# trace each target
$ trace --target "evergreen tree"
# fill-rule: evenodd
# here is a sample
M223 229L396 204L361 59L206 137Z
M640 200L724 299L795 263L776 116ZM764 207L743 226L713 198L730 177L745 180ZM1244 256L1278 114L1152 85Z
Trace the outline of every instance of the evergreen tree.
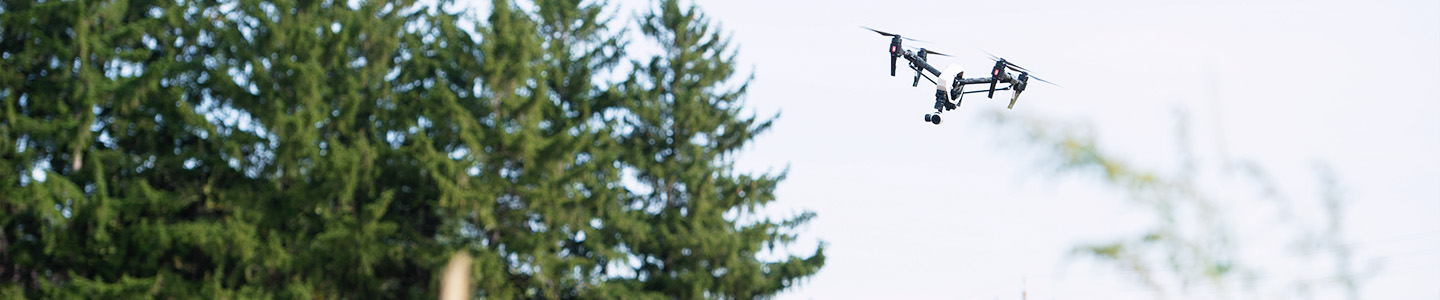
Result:
M419 248L430 236L402 234L386 215L397 189L384 183L376 161L395 152L384 148L384 102L393 101L383 78L392 71L409 3L368 2L351 7L330 2L260 1L217 3L199 1L53 2L5 4L5 69L20 71L3 82L5 117L0 123L7 174L23 175L3 178L4 235L0 239L6 262L7 292L33 295L218 297L255 296L331 297L341 295L413 295L426 292L430 262Z
M735 53L726 39L694 5L683 9L676 0L663 0L639 22L643 33L662 47L662 55L634 63L635 74L627 84L634 98L624 104L631 116L626 117L621 142L626 150L621 160L635 171L641 186L630 200L644 221L634 226L614 228L613 233L626 237L633 255L640 261L634 279L638 289L660 293L670 298L754 298L772 295L817 272L824 262L823 247L808 257L792 257L774 262L758 260L757 255L795 240L792 230L815 216L809 212L780 220L762 219L761 207L775 199L774 190L784 174L742 174L733 170L733 153L771 126L771 121L744 115L742 101L749 79L734 85Z
M218 193L233 219L253 229L256 258L240 257L230 273L219 276L243 292L252 289L273 295L302 298L411 297L429 294L430 275L440 259L426 220L436 219L414 210L427 210L432 200L412 197L405 192L427 188L413 176L422 169L411 162L444 159L436 155L408 155L413 149L399 146L395 137L409 128L408 111L394 103L407 96L427 91L387 85L387 76L409 72L395 63L433 57L412 55L410 42L429 32L410 32L405 26L436 26L413 20L422 14L411 2L360 2L353 4L329 1L248 0L207 6L222 12L234 5L224 21L206 23L218 39L205 72L217 80L205 82L202 96L224 111L212 116L238 118L238 123L225 138L244 137L254 141L227 144L229 166L244 172L232 182L254 182L250 185L232 185Z
M605 94L607 87L597 84L596 76L614 66L621 56L618 35L612 33L600 16L604 3L572 0L542 0L534 2L536 9L524 24L534 26L525 30L538 38L533 59L527 64L534 76L521 100L510 100L523 105L532 105L534 109L512 118L521 121L524 138L487 145L496 149L535 147L524 151L497 154L510 169L488 174L516 174L505 180L506 191L500 195L517 201L511 206L525 211L508 226L502 223L495 228L510 231L509 238L503 231L489 245L507 245L506 249L492 248L504 255L518 254L519 263L509 262L509 275L530 282L512 282L528 298L576 298L603 280L602 264L617 257L614 241L598 237L596 225L607 221L621 209L618 201L623 190L619 185L619 172L613 164L620 151L610 134L612 124L603 119L603 112L616 107L617 101ZM490 26L498 32L503 26L506 11L496 7ZM484 81L491 87L502 87L512 72ZM508 132L497 130L491 136L509 136Z
M166 274L184 273L211 262L192 254L201 250L226 251L205 239L213 237L216 222L184 224L184 219L193 218L201 182L189 179L198 172L181 167L185 156L197 156L195 148L178 146L198 144L193 137L205 129L203 118L176 102L185 91L182 82L196 77L183 69L195 57L179 52L185 46L173 42L184 37L195 41L195 31L173 30L186 4L162 1L106 2L56 1L39 2L5 1L0 16L0 70L0 110L4 111L0 121L0 211L0 277L5 278L5 297L65 294L103 297L156 294ZM168 251L165 244L184 245L183 251ZM186 288L174 282L166 288Z
M472 177L493 192L489 195L464 202L456 211L470 212L457 223L474 232L462 232L475 252L480 294L502 298L576 298L595 285L602 284L604 262L619 258L613 239L597 238L595 225L604 223L621 209L618 167L614 166L619 151L610 133L614 124L603 119L603 113L619 103L593 78L614 65L620 57L618 34L611 33L600 17L604 3L564 0L535 1L536 11L527 14L510 1L492 1L491 14L481 32L478 94L459 101L477 107L470 116L478 121L479 134L473 137L477 144L464 146L464 154L480 148Z
M789 231L813 214L777 221L743 222L770 200L781 176L734 174L727 157L770 123L740 116L742 89L722 90L733 71L733 55L718 35L707 37L708 26L693 8L682 14L673 1L648 17L646 33L657 38L677 33L674 46L623 84L603 80L624 58L622 32L608 26L604 1L538 0L529 11L510 1L496 0L485 22L469 20L448 1L421 6L414 1L198 0L164 1L0 1L0 141L0 297L207 298L432 298L439 284L435 277L450 252L472 253L477 295L495 298L751 298L771 295L819 268L823 254L771 263L755 259L762 247L794 240ZM623 185L624 169L633 169L642 186Z

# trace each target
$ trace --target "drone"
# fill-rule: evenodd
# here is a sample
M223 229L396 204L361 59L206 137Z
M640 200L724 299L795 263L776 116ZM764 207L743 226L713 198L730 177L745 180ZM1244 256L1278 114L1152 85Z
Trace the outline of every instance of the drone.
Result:
M897 59L904 58L909 62L908 67L916 71L911 87L917 87L922 77L936 84L935 113L925 115L925 121L937 125L941 123L940 113L957 108L964 94L987 93L987 98L993 98L996 91L1013 91L1008 110L1013 108L1021 93L1025 90L1030 79L1036 80L1058 86L1059 85L1032 75L1029 70L987 52L991 59L997 61L990 73L990 77L964 78L964 69L952 63L942 72L928 62L928 55L951 56L938 52L922 48L913 51L902 47L902 40L919 41L918 40L862 26L861 27L892 38L888 51L890 56L890 75L896 76ZM970 84L988 84L988 89L963 91L963 87ZM1009 86L996 87L1002 82ZM944 80L950 79L948 85ZM1018 72L1018 74L1013 74L1009 71Z

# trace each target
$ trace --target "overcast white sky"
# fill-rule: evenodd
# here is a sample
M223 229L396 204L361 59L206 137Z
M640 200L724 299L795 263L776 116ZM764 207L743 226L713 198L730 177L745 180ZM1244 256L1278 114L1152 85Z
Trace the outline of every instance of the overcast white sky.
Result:
M1298 202L1319 203L1314 164L1327 162L1337 173L1348 203L1344 238L1356 248L1357 267L1370 272L1361 292L1368 299L1440 299L1440 151L1440 1L1412 1L861 1L699 0L700 7L734 34L743 62L757 68L748 103L762 113L783 112L775 128L741 156L742 169L790 168L790 177L781 185L779 211L809 209L819 213L796 252L804 252L816 238L829 243L827 267L802 287L783 295L781 299L1019 299L1022 286L1035 299L1149 299L1154 297L1130 277L1086 260L1065 260L1074 245L1127 237L1148 224L1119 192L1090 177L1053 177L1036 166L1036 155L1004 144L1004 131L982 118L1008 101L971 96L938 127L921 121L934 97L929 87L911 88L909 76L888 77L887 39L856 27L864 25L930 41L926 46L957 56L933 61L964 65L972 74L986 72L992 63L974 48L980 47L1010 59L1065 87L1033 85L1010 114L1093 125L1104 147L1155 169L1174 170L1176 109L1189 111L1197 147L1205 158L1253 159L1277 178L1287 196ZM1332 270L1323 265L1276 274L1275 278L1308 278ZM1320 298L1339 298L1335 290L1321 289ZM1247 239L1294 239L1260 234ZM1211 185L1219 188L1248 186L1231 182Z
M1022 288L1033 299L1151 299L1156 297L1132 278L1109 266L1067 256L1075 245L1130 237L1152 224L1145 212L1094 176L1056 176L1037 166L1038 154L1012 142L1016 133L983 120L1008 102L971 95L960 109L946 113L940 127L921 122L933 102L931 87L912 88L902 64L899 77L888 77L887 39L856 27L864 25L932 42L921 45L957 56L931 59L941 66L954 62L982 75L992 63L976 47L1000 54L1065 87L1033 85L1014 109L1001 113L1093 126L1104 149L1156 170L1175 170L1177 110L1187 111L1202 168L1217 167L1222 159L1255 161L1277 179L1284 196L1297 204L1299 218L1318 218L1317 162L1327 164L1337 173L1347 205L1343 238L1355 251L1355 267L1366 275L1361 288L1365 299L1440 299L1440 161L1440 17L1440 1L1058 1L831 1L726 0L697 3L734 36L742 63L756 68L747 104L762 114L783 113L773 130L740 155L740 169L759 170L790 168L773 211L813 210L819 214L793 251L807 254L819 239L829 244L826 268L799 288L781 295L781 299L1020 299ZM1316 283L1320 299L1341 299L1334 282L1321 280L1334 268L1318 257L1309 267L1286 264L1297 260L1285 242L1297 237L1253 225L1267 213L1248 212L1250 203L1229 201L1246 263L1265 270L1261 299L1293 297L1294 279ZM1207 168L1210 195L1230 199L1249 184ZM618 0L629 15L650 1ZM645 51L645 41L636 41L632 51ZM477 1L470 6L486 10L489 2Z

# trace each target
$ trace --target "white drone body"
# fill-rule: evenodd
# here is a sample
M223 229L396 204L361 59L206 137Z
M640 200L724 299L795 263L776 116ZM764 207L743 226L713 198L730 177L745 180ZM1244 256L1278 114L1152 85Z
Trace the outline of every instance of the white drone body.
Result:
M964 68L959 65L953 64L949 64L940 74L937 78L937 91L947 95L946 99L948 102L960 98L964 94L955 93L956 97L952 99L948 95L952 95L951 90L953 88L959 87L958 80L963 78Z

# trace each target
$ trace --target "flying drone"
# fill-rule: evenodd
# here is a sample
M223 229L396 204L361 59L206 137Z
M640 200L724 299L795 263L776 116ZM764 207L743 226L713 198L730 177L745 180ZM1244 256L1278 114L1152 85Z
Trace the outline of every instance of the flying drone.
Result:
M951 63L943 72L937 69L927 61L928 55L951 56L923 48L912 50L902 48L902 40L919 41L896 34L861 26L861 27L891 38L889 49L891 69L891 76L895 76L897 59L904 58L909 62L908 67L916 71L912 85L917 87L922 77L937 85L934 114L925 114L925 121L938 125L941 121L939 114L959 107L963 94L986 93L988 98L993 98L996 91L1012 91L1012 96L1008 108L1012 109L1021 93L1026 89L1028 80L1032 79L1058 86L1059 85L1031 75L1029 70L987 52L991 59L997 61L990 73L990 77L964 78L964 68ZM988 89L964 91L963 87L970 84L988 84ZM997 87L1001 83L1007 84L1007 86ZM1008 71L1019 72L1014 75ZM944 80L950 79L948 85Z

